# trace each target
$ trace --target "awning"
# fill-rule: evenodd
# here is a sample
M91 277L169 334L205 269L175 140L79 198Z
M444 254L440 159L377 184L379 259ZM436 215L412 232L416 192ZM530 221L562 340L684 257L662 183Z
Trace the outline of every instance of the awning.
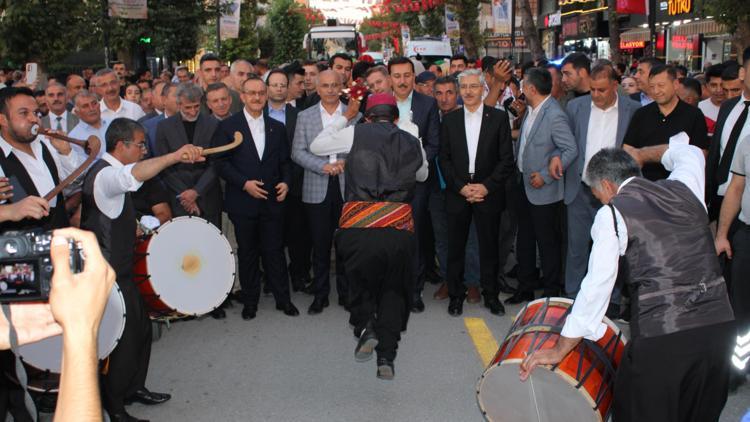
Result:
M717 23L717 22L712 19L707 19L705 20L700 20L687 23L677 26L673 26L672 33L674 35L695 35L702 34L707 35L727 33L726 27Z
M650 32L649 28L634 28L623 32L620 36L620 41L626 43L630 43L644 41L650 41Z

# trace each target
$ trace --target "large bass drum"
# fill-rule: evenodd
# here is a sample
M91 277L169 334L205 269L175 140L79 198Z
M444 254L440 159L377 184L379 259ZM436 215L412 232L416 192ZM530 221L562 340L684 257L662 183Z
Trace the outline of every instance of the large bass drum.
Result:
M479 407L487 420L514 422L596 422L607 421L613 398L614 379L625 345L625 339L618 327L605 317L607 331L603 337L596 342L584 340L557 365L550 367L538 366L526 382L519 381L520 365L526 356L538 350L550 348L555 345L574 301L564 298L545 298L529 302L519 313L495 357L478 382L477 393Z
M134 264L134 280L146 303L152 317L183 315L191 315L196 316L208 313L219 306L226 298L230 292L235 278L235 256L229 243L218 228L206 220L198 217L185 216L175 218L156 229L154 233L139 240L136 245L136 256Z

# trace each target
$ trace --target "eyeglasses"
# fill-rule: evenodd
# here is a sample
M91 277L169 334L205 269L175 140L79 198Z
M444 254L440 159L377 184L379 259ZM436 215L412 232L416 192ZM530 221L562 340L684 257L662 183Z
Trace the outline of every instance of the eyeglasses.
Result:
M126 145L135 145L141 149L143 151L147 151L148 149L147 143L143 142L128 141L124 141L122 142Z

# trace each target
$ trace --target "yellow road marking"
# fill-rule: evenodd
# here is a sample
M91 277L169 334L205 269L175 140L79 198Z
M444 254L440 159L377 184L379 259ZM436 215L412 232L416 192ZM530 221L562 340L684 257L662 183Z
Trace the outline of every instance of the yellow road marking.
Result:
M464 320L465 325L478 353L484 367L487 367L494 357L498 350L499 346L495 338L483 319L482 318L466 317Z

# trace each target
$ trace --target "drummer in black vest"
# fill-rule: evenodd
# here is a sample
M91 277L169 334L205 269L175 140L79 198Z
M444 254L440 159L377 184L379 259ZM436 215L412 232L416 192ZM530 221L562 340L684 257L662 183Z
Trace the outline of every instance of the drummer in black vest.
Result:
M9 211L9 220L1 225L2 230L41 228L46 230L68 226L68 220L64 205L62 193L48 202L42 198L82 162L78 154L71 154L71 145L67 142L35 135L31 127L39 126L38 107L32 92L27 88L11 88L0 89L0 162L0 167L13 188L13 197L6 203L14 207Z
M526 380L536 365L559 363L582 339L598 340L607 328L602 322L618 272L626 271L632 304L631 338L620 362L615 382L613 410L614 421L717 421L727 400L729 367L734 328L732 311L713 242L704 200L704 156L697 147L688 145L688 135L681 133L670 139L670 144L626 150L604 149L591 159L587 172L594 194L605 206L598 211L592 229L593 246L589 262L589 269L555 347L533 353L521 364L521 379ZM655 182L642 178L639 165L659 162L671 173L668 179ZM625 257L628 268L618 268L620 255Z
M143 299L133 281L133 260L136 235L136 212L131 195L143 182L152 178L167 167L180 163L189 163L205 161L201 154L202 148L189 144L171 153L147 160L140 161L146 153L145 129L138 122L125 118L118 118L112 121L106 133L106 152L101 159L92 166L84 181L81 225L84 229L93 231L96 235L104 256L116 272L118 284L124 296L127 317L123 335L115 349L109 357L108 369L102 380L101 386L104 406L113 421L138 421L125 411L124 405L136 401L146 404L160 404L170 399L171 395L148 391L145 386L151 347L151 325Z

